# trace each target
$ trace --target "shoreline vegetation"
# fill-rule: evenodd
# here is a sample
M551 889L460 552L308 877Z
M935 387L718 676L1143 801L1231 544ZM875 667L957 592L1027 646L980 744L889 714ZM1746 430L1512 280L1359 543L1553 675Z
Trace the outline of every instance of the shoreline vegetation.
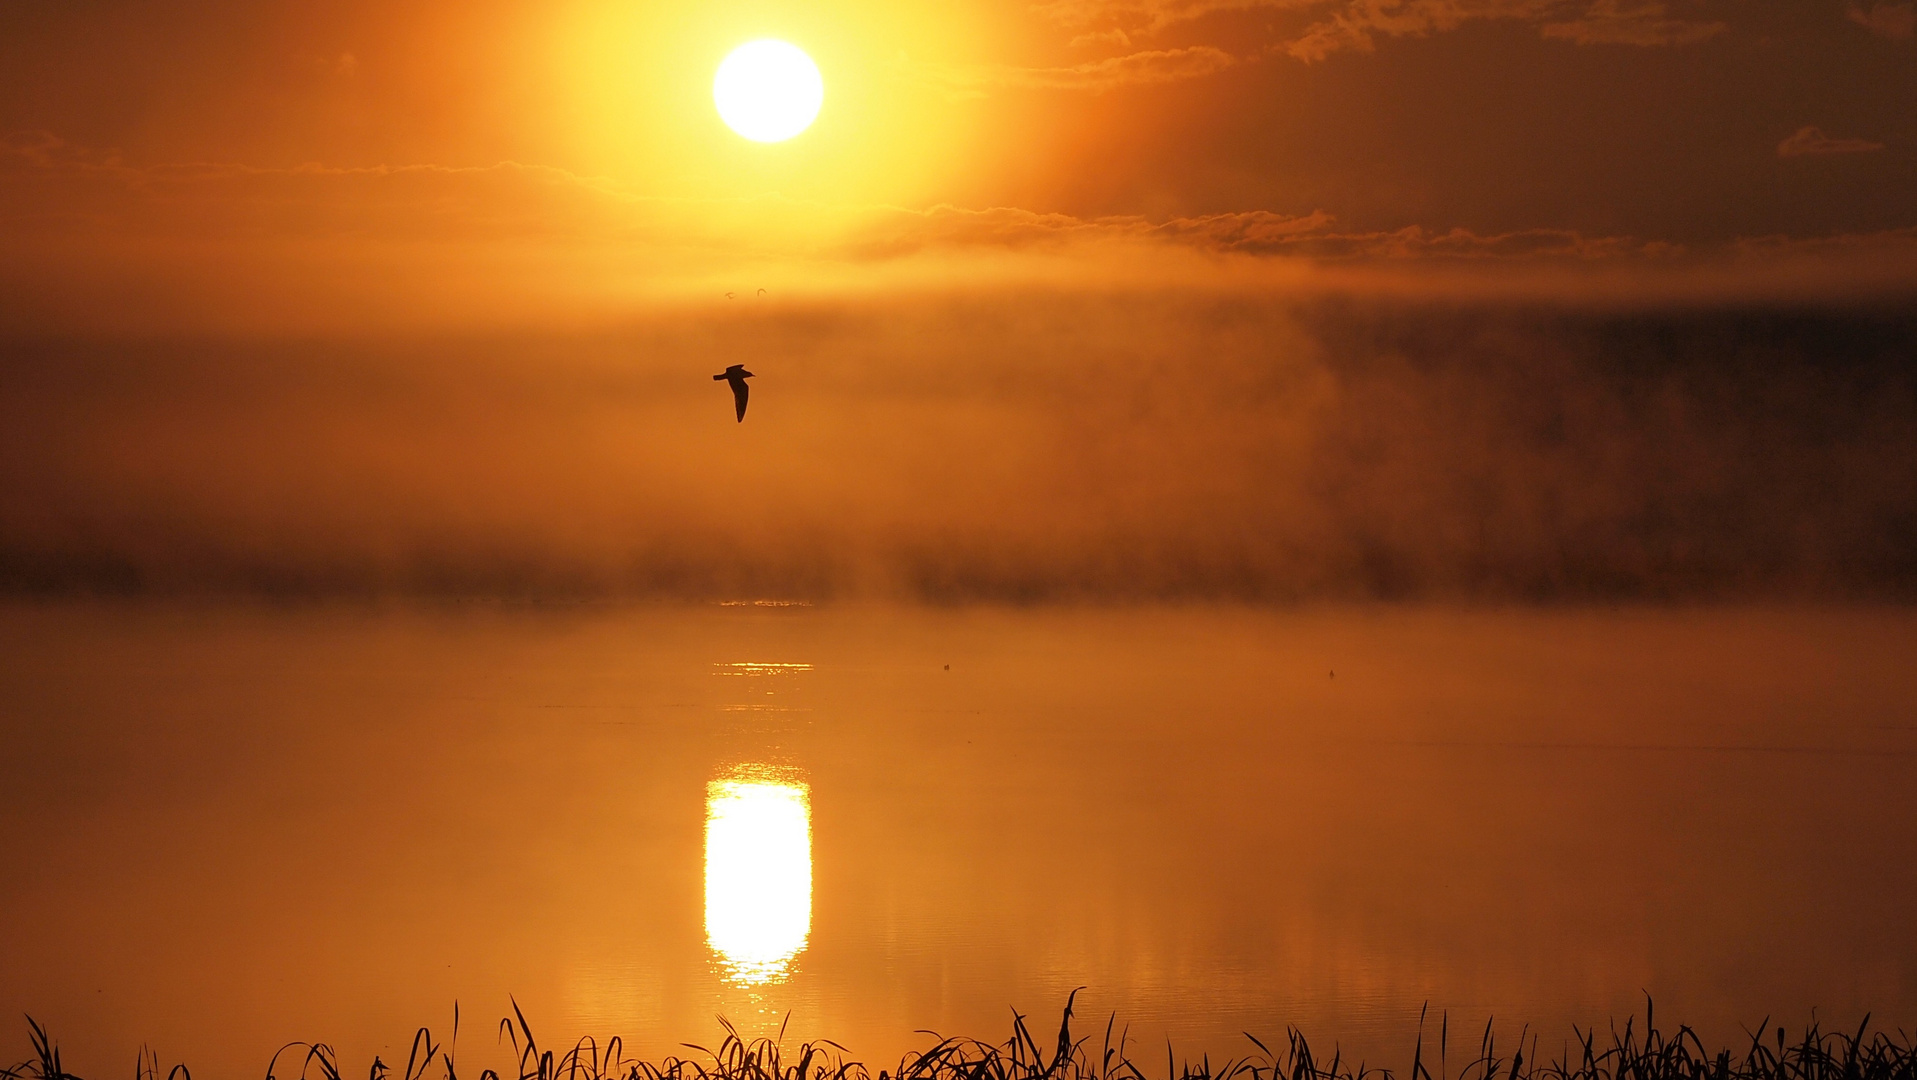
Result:
M1633 1015L1604 1035L1576 1028L1557 1053L1540 1052L1540 1036L1525 1026L1515 1041L1502 1043L1489 1021L1471 1048L1468 1039L1450 1037L1447 1016L1430 1026L1421 1014L1407 1072L1346 1060L1335 1050L1326 1060L1295 1027L1270 1044L1248 1033L1248 1053L1216 1064L1208 1056L1180 1062L1166 1045L1162 1080L1917 1080L1917 1046L1906 1032L1871 1031L1868 1014L1855 1032L1823 1030L1814 1018L1795 1039L1766 1020L1739 1045L1712 1050L1686 1025L1669 1034L1656 1028L1654 1006L1648 999L1641 1028ZM872 1068L829 1039L786 1048L781 1037L746 1039L722 1017L723 1039L715 1049L685 1043L694 1055L649 1061L627 1058L622 1040L583 1038L563 1052L540 1045L518 1005L499 1025L499 1039L518 1056L517 1078L482 1069L475 1080L1161 1080L1158 1063L1131 1055L1132 1041L1111 1016L1099 1033L1073 1035L1075 990L1064 1009L1056 1037L1042 1042L1015 1010L1011 1038L999 1043L925 1033L936 1041L928 1050L907 1054L895 1068ZM403 1071L374 1056L367 1080L457 1080L458 1008L455 1004L452 1038L442 1046L425 1026L417 1030ZM263 1080L342 1080L347 1075L330 1044L295 1042L284 1045L269 1062ZM0 1070L0 1080L82 1080L62 1066L59 1047L47 1031L28 1016L34 1058ZM143 1047L136 1060L134 1080L192 1080L186 1064L175 1065L162 1076L156 1055Z

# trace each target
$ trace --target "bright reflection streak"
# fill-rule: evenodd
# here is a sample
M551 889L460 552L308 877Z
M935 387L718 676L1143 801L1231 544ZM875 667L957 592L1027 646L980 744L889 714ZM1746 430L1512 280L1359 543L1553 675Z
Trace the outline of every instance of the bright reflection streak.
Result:
M745 986L782 980L789 974L791 962L808 943L811 909L810 793L806 784L776 778L771 769L737 772L734 778L709 782L707 792L705 907L708 943L720 956L732 980Z

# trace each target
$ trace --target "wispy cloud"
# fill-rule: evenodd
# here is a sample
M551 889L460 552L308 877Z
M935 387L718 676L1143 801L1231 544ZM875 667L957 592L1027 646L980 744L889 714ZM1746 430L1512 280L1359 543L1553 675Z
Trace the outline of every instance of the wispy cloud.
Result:
M1780 142L1777 148L1778 156L1787 158L1803 156L1860 153L1884 150L1884 144L1860 138L1841 138L1828 136L1817 126L1804 126Z
M1055 213L1040 213L1013 207L974 209L940 204L924 210L889 209L851 236L845 249L857 257L895 257L921 251L952 248L1051 249L1093 244L1170 242L1186 247L1217 252L1265 253L1299 238L1323 233L1335 220L1323 210L1304 215L1286 215L1265 211L1214 214L1157 221L1135 216L1116 216L1090 219Z
M1282 44L1279 51L1306 62L1322 60L1341 51L1373 51L1377 36L1395 37L1420 36L1453 30L1469 21L1488 19L1536 20L1558 7L1554 0L1341 0L1334 10Z
M1416 225L1394 230L1342 230L1333 215L1321 210L1299 216L1257 211L1176 217L1160 221L1131 216L1090 219L1004 207L978 210L942 205L922 211L897 210L883 216L849 240L847 250L857 256L887 258L941 248L996 248L1022 250L1119 243L1160 243L1207 253L1338 261L1459 259L1482 260L1589 260L1623 258L1662 259L1682 253L1674 244L1625 236L1591 237L1571 230L1537 229L1485 234L1462 228L1434 229Z
M1782 255L1815 255L1892 254L1909 255L1917 252L1917 226L1858 233L1847 233L1818 237L1794 237L1779 235L1743 238L1733 243L1732 250L1742 256L1771 257Z
M1693 44L1716 36L1728 29L1724 22L1690 20L1669 17L1665 4L1658 2L1639 3L1625 8L1618 0L1597 0L1582 17L1544 24L1539 31L1544 37L1569 40L1581 45L1624 45L1651 47Z
M1282 46L1281 51L1301 61L1317 61L1344 50L1372 51L1376 37L1413 37L1451 31L1473 20L1509 20L1536 24L1542 36L1586 45L1610 44L1646 47L1692 44L1716 36L1727 28L1723 22L1691 20L1669 17L1665 4L1651 0L1626 7L1617 0L1592 0L1587 4L1567 4L1559 0L1346 0L1337 10Z
M669 298L718 298L738 287L817 291L1125 281L1147 289L1208 283L1240 286L1517 294L1876 295L1916 280L1917 241L1906 234L1865 235L1821 245L1792 239L1684 248L1657 238L1540 228L1486 231L1416 222L1396 227L1351 227L1324 209L1088 218L1011 206L910 208L772 200L647 198L611 182L531 165L259 168L231 163L130 164L41 135L0 144L0 329L56 326L316 332L342 326L532 325L605 318Z
M1875 2L1867 8L1854 4L1848 8L1847 13L1849 20L1867 29L1878 36L1894 40L1909 40L1917 30L1917 6L1910 2L1900 3Z
M1034 6L1038 13L1066 25L1084 26L1102 23L1118 24L1140 32L1150 33L1176 24L1193 21L1221 12L1299 8L1321 6L1326 0L1047 0Z
M971 65L912 64L911 72L920 79L959 95L981 95L992 89L1050 89L1099 93L1127 86L1165 84L1203 77L1232 66L1237 60L1222 49L1203 45L1165 50L1149 50L1067 66L1041 67L981 64Z
M1589 260L1624 258L1667 258L1683 253L1679 245L1627 236L1586 236L1575 230L1533 229L1487 234L1461 228L1433 230L1418 225L1392 231L1304 234L1267 247L1272 252L1324 258L1368 259Z
M1084 41L1094 34L1124 33L1127 40L1222 13L1256 10L1300 15L1306 20L1304 26L1278 30L1271 51L1307 62L1320 61L1338 52L1372 52L1379 38L1416 37L1447 32L1474 21L1507 20L1533 24L1544 37L1584 44L1607 44L1649 47L1694 44L1725 32L1724 22L1674 17L1662 0L1381 0L1057 0L1040 6L1039 11L1081 32L1076 40Z
M1105 46L1127 47L1131 45L1131 37L1123 28L1112 27L1107 29L1087 31L1078 35L1071 40L1069 46L1075 48Z

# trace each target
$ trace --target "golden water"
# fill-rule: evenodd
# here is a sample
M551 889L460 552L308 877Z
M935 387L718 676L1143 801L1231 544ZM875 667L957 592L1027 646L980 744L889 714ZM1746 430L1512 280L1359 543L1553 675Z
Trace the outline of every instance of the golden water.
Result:
M1423 1003L1465 1025L1530 1023L1551 1041L1642 1005L1729 1039L1745 1024L1825 1018L1917 1024L1917 613L1886 609L1463 611L1432 609L943 611L755 606L619 608L313 607L61 603L0 610L0 837L0 1018L31 1012L62 1040L69 1066L87 1077L118 1075L143 1041L204 1077L256 1077L286 1039L332 1041L352 1069L403 1059L414 1026L445 1030L459 1001L462 1069L504 1065L492 1023L515 997L546 1042L623 1033L629 1052L657 1056L716 1039L719 1013L747 1031L834 1038L877 1065L926 1042L917 1029L1003 1037L1014 1007L1048 1024L1072 987L1089 1025L1116 1011L1145 1061L1162 1061L1164 1040L1216 1057L1296 1023L1317 1041L1401 1068ZM0 1058L26 1056L25 1022L0 1020Z

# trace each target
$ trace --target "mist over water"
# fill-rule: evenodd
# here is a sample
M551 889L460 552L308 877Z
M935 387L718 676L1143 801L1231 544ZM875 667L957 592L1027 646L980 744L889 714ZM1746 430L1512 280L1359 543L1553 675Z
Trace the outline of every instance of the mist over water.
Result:
M1489 303L1273 299L1210 291L1089 294L1081 290L780 304L735 302L599 330L301 340L218 338L9 340L0 354L0 583L12 591L478 594L530 597L886 597L940 600L1362 597L1532 599L1909 595L1917 581L1917 319L1907 306L1857 310L1591 310ZM760 373L745 424L709 374L737 361Z

